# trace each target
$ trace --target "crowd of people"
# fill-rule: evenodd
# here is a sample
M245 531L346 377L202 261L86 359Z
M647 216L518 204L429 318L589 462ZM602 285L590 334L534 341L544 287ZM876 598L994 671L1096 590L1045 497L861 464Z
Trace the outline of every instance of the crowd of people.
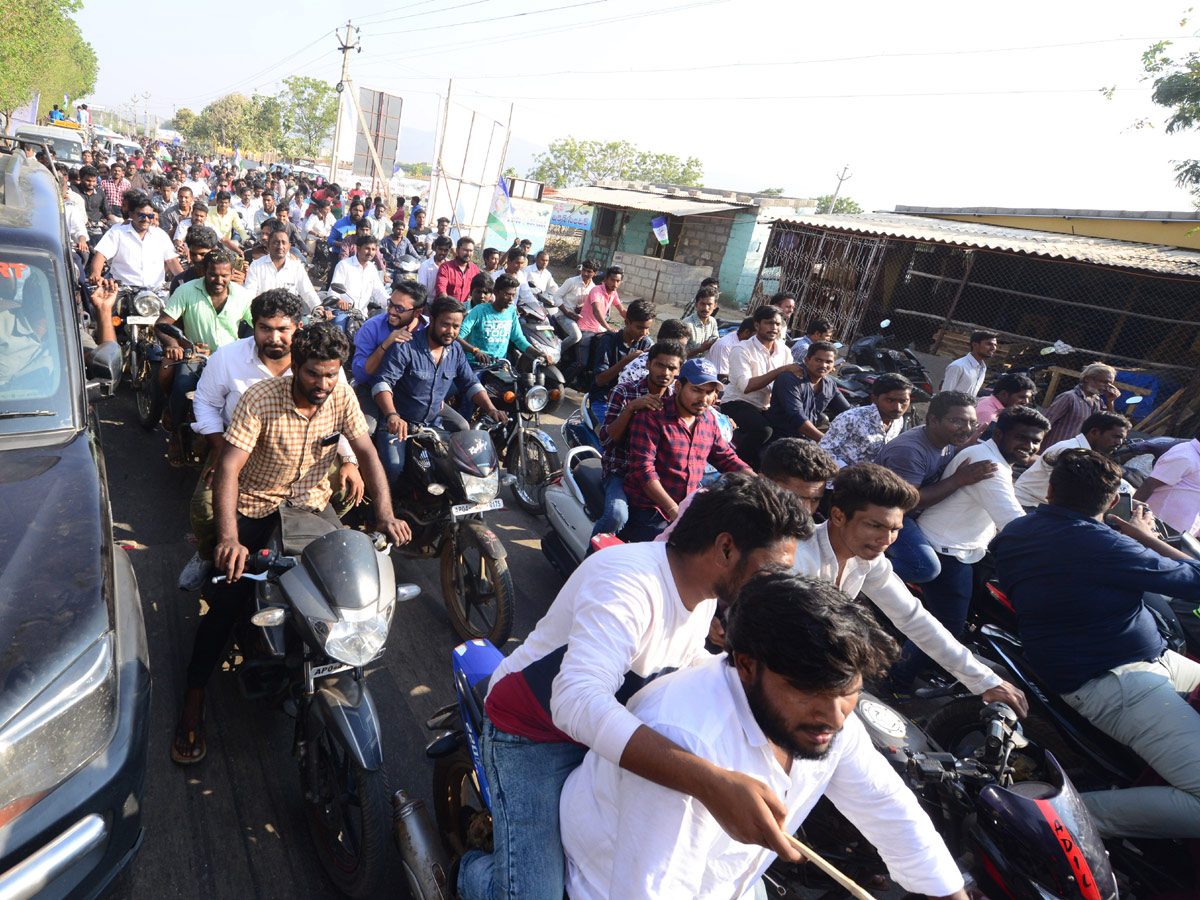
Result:
M1151 511L1177 530L1200 533L1200 441L1184 443L1161 458L1128 520L1110 517L1123 477L1110 456L1131 426L1114 408L1116 371L1099 362L1084 369L1079 385L1039 412L1028 377L1005 373L981 397L997 335L979 331L929 403L923 425L908 427L913 385L900 374L876 378L868 405L851 408L832 377L838 363L833 325L817 317L789 344L797 298L779 293L723 335L715 318L721 287L714 278L699 286L693 315L661 322L645 300L621 301L622 270L589 259L558 285L545 252L519 245L503 252L450 236L447 219L427 228L419 197L390 211L380 198L272 170L248 177L214 160L105 159L93 148L78 171L65 172L67 219L98 317L112 312L113 283L172 286L159 322L176 325L205 363L162 368L169 417L178 422L189 394L208 454L189 508L198 548L179 584L195 589L214 566L230 581L207 587L171 757L185 765L204 759L204 687L250 594L242 574L248 554L262 547L286 505L334 518L370 495L375 527L400 544L411 538L389 492L405 462L405 438L416 424L462 429L472 409L501 420L471 363L533 351L516 324L514 306L526 292L550 293L598 423L606 504L594 534L618 533L624 541L585 558L534 629L491 677L482 750L493 806L493 850L471 847L456 870L462 898L603 898L754 895L771 860L798 858L787 839L824 793L866 834L904 888L934 897L966 897L959 869L911 793L877 752L852 713L865 679L902 702L927 671L939 667L973 693L1027 714L1027 698L961 643L975 583L993 570L1019 617L1021 636L1040 673L1080 714L1151 763L1168 784L1084 795L1103 835L1200 837L1200 782L1195 775L1200 718L1181 698L1200 683L1200 666L1167 649L1141 594L1153 590L1200 602L1200 565L1156 537ZM343 299L324 309L306 267L318 250L330 256ZM403 257L422 260L415 280L393 272ZM165 358L183 360L185 346L164 334ZM347 317L380 308L348 336ZM721 433L717 411L735 425L732 442ZM704 488L706 466L723 476Z

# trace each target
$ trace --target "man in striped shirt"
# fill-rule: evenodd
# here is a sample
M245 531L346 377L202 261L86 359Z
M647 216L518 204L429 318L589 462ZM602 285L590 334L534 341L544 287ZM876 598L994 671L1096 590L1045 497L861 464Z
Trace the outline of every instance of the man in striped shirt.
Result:
M1103 410L1114 411L1114 402L1121 392L1115 386L1116 371L1113 367L1097 362L1087 366L1082 370L1079 384L1073 389L1055 398L1046 413L1052 428L1043 441L1043 446L1049 447L1078 435L1084 420L1093 414Z

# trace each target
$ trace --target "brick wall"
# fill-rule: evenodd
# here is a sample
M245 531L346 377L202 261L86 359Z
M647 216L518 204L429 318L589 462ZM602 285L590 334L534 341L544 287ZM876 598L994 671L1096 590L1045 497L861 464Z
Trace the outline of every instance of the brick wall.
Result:
M692 266L676 261L667 261L642 255L619 251L615 255L613 262L625 270L620 292L623 297L647 299L659 304L668 304L682 307L692 299L702 280L714 272L712 265Z
M691 266L706 266L715 271L719 271L729 242L731 228L733 221L733 211L725 211L720 213L693 215L685 218L674 260Z

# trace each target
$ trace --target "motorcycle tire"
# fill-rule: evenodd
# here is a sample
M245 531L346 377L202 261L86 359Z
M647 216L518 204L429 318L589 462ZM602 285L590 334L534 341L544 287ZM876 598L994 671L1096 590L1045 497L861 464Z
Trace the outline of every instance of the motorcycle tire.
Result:
M511 493L518 506L531 515L537 516L545 514L545 491L551 475L561 467L541 443L529 437L523 443L523 452L518 455L516 441L510 443L506 467L509 473L516 479L511 486Z
M387 781L384 770L367 771L324 730L308 751L316 755L320 800L306 803L306 819L311 837L323 868L336 889L344 896L356 900L384 896L391 842L392 818Z
M511 633L515 604L515 589L505 559L491 559L484 553L478 537L469 527L459 529L457 555L452 541L447 540L443 546L440 559L440 572L444 603L452 625L462 640L485 639L499 647L504 645ZM462 571L463 591L461 597L457 586L457 574Z
M476 830L481 830L483 816L490 824L490 817L476 784L474 766L466 747L461 747L453 753L435 760L433 779L433 803L436 826L446 848L452 857L461 855L468 849L473 849L469 835L474 820Z
M148 432L157 426L162 416L165 398L158 384L158 368L147 359L143 358L139 364L140 371L140 384L136 396L137 419L140 426Z

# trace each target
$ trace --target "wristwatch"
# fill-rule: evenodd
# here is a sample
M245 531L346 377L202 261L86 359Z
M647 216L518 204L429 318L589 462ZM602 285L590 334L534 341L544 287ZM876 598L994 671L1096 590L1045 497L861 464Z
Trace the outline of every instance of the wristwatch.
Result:
M357 458L353 456L340 457L340 461L342 465L348 464L353 465L357 467L359 464Z

